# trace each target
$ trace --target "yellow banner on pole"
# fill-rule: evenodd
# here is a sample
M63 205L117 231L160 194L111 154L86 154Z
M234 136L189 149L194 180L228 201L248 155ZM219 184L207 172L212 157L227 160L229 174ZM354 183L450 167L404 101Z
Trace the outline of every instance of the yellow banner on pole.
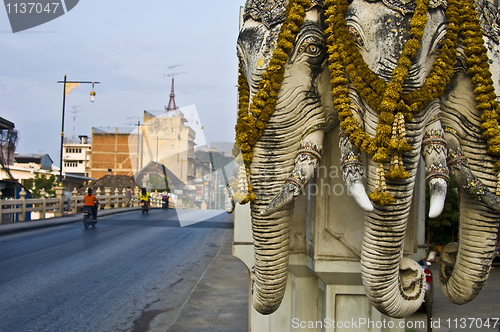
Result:
M66 83L65 94L65 96L68 96L70 92L74 90L76 87L80 85L80 83Z

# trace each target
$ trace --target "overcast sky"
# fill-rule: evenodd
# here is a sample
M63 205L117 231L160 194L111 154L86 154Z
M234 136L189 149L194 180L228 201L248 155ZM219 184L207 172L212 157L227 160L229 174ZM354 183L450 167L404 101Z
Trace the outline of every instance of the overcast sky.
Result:
M168 104L172 78L163 76L172 72L168 67L176 65L175 72L186 72L175 76L175 97L178 108L195 104L208 141L234 141L234 126L236 119L236 97L237 71L236 42L238 33L239 7L244 5L245 0L179 1L81 0L76 7L59 18L23 32L12 33L5 7L0 7L0 116L14 123L20 135L17 153L48 153L54 161L54 165L59 166L59 157L63 85L56 83L67 75L67 80L102 81L95 86L96 102L90 103L91 85L81 84L66 99L65 137L73 136L73 107L77 106L75 135L91 135L91 127L126 127L142 118L143 110L160 111Z

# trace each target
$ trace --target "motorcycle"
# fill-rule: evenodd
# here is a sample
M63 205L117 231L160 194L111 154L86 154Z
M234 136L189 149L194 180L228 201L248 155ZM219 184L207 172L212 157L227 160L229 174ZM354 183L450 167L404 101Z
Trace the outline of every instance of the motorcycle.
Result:
M168 208L169 201L168 197L162 197L162 209L164 210L168 210L169 206Z
M84 206L83 211L82 209L83 218L83 222L86 229L88 229L90 225L91 226L94 228L96 223L93 218L92 211L90 207Z
M148 202L143 200L141 200L141 208L142 214L148 214L149 209L148 208Z

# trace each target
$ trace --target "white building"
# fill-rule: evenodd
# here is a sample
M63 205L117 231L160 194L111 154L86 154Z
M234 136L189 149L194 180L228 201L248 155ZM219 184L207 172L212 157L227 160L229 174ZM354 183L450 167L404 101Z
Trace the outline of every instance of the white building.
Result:
M86 169L88 166L91 150L91 145L90 138L82 134L79 138L79 143L71 140L65 140L65 143L63 145L63 173L81 176L88 176Z

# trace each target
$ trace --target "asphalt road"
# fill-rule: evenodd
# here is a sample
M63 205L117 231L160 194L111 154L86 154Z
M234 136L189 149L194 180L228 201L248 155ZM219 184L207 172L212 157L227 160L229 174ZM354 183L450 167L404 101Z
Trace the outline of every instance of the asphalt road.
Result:
M214 215L186 212L183 217L191 225L181 228L175 211L151 210L149 215L143 215L138 211L99 218L96 228L85 230L82 223L77 223L0 236L0 331L51 331L130 331L134 332L153 331L182 330L178 323L182 307L189 307L188 301L205 273L221 251L225 243L230 256L230 242L233 226L232 216L225 213L202 222L191 223ZM247 276L242 274L245 285Z

